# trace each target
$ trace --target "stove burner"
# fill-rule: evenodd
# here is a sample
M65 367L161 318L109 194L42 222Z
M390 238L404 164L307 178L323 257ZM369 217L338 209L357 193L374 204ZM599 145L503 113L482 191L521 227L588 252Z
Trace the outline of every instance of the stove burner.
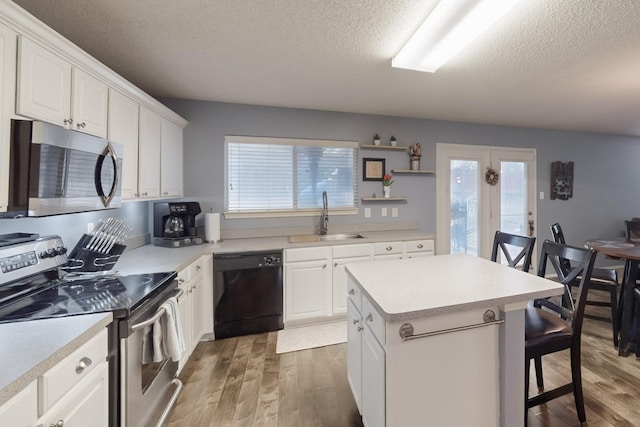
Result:
M95 290L102 291L121 292L125 292L126 288L119 280L115 279L107 279L104 281L99 281L94 284Z

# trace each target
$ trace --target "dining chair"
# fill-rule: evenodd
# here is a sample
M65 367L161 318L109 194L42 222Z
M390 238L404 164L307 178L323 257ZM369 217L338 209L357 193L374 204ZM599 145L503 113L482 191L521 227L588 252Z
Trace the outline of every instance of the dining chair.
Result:
M619 284L617 271L614 269L594 267L589 286L589 290L601 291L609 293L609 302L601 301L587 300L586 304L593 306L610 307L613 339L614 346L618 347L619 327L619 319L618 286ZM565 238L561 227L559 223L555 223L550 227L555 242L561 244L566 244ZM567 271L571 270L571 265L570 260L561 260L561 267ZM579 286L579 277L571 283L571 286Z
M640 242L640 221L632 220L625 220L626 228L626 237L628 241Z
M549 264L553 267L560 283L564 285L570 307L565 307L555 303L550 299L536 299L532 307L525 308L525 408L528 409L547 402L560 396L573 392L577 414L580 422L586 422L581 374L581 332L588 289L596 254L593 250L565 245L546 240L543 245L537 275L544 278ZM561 351L570 349L571 382L545 392L542 374L542 356ZM540 394L530 398L528 396L531 359L534 359L537 383ZM571 261L571 269L567 270L562 265L564 259ZM575 280L579 282L576 293L572 296L572 284ZM527 422L527 411L525 411L525 426Z
M533 251L536 239L535 237L529 237L506 233L500 231L496 231L494 238L492 250L491 260L497 263L499 251L506 260L510 267L520 268L527 273L530 268ZM522 261L521 265L518 264Z

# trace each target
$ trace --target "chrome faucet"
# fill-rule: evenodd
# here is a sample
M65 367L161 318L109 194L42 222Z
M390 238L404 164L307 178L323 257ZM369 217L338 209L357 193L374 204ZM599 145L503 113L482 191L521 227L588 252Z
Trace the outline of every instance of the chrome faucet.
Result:
M323 201L323 205L321 221L322 221L321 226L320 234L325 235L328 233L328 223L329 219L328 212L328 204L327 195L326 191L323 191L322 195Z

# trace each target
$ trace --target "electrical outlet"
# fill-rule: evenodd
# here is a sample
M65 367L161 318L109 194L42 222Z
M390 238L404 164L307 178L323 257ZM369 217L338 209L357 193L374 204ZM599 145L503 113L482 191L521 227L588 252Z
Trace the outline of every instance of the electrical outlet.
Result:
M365 208L364 214L365 218L371 218L371 208Z
M87 225L87 233L89 233L93 232L94 228L94 224L93 222L89 222Z
M392 208L392 217L398 217L398 208Z
M382 217L386 217L387 215L387 208L385 207L386 208L381 208L381 215Z
M540 200L544 200L545 196L545 195L544 191L541 191L539 195Z

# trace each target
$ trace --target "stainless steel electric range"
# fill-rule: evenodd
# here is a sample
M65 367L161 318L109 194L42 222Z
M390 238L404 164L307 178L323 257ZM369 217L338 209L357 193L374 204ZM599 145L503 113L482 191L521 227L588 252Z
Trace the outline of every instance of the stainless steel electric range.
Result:
M178 363L165 354L159 362L142 361L142 347L150 331L149 327L165 313L161 305L168 299L179 294L175 272L169 272L120 276L103 272L92 276L60 274L62 268L67 262L67 250L59 236L40 237L23 233L15 233L10 235L0 235L0 323L79 315L90 313L109 312L113 314L114 321L109 327L109 362L110 426L134 427L161 424L168 414L183 386L176 377Z

